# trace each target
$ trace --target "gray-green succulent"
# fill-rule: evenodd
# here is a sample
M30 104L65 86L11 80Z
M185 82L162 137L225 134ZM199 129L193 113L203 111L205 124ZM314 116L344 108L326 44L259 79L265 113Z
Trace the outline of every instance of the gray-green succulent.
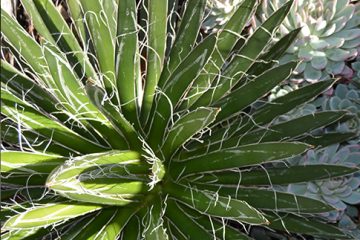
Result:
M235 12L237 8L244 0L207 0L206 7L206 12L204 21L202 26L203 26L205 32L214 32L219 30L231 17Z
M294 2L294 7L281 26L277 38L282 36L297 28L301 28L301 31L297 39L287 51L287 52L280 60L281 64L296 59L301 59L302 63L298 67L295 72L294 81L304 80L312 83L321 80L329 78L329 76L347 76L351 75L351 69L346 65L346 61L356 58L358 54L357 48L360 46L360 3L351 4L349 0L299 0ZM286 1L284 0L263 0L260 11L258 11L258 18L260 22L268 17Z
M241 37L241 33L255 10L256 0L245 0L229 20L218 32L205 38L199 33L204 15L206 0L187 0L180 16L178 1L158 0L141 1L131 0L90 0L65 1L71 21L66 21L51 0L21 0L22 4L31 18L38 35L36 39L28 33L13 16L1 11L1 32L6 44L1 48L13 54L15 65L1 58L1 157L2 239L249 239L248 234L237 226L264 226L275 231L329 238L351 238L338 228L316 219L308 219L309 214L330 212L335 209L325 202L301 196L263 189L274 184L288 184L321 180L351 174L358 170L355 166L314 165L307 167L266 168L266 163L284 160L301 154L314 147L326 145L330 136L333 142L343 141L344 135L323 133L315 139L308 137L311 131L355 116L346 111L325 111L300 117L277 125L273 120L319 95L334 84L334 80L322 81L296 90L267 103L250 113L249 106L265 96L276 86L288 78L299 63L293 62L275 66L269 63L292 43L296 32L285 36L280 47L268 48L277 29L290 10L293 1L287 2L257 29L229 59L232 50ZM345 139L354 138L353 134L344 133Z

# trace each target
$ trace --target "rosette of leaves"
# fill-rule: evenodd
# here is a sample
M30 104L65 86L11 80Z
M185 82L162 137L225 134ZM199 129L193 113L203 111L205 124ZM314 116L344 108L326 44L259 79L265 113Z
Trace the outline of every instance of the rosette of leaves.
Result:
M360 172L349 175L335 178L324 179L324 180L305 183L290 184L286 189L289 192L296 194L301 195L320 200L325 201L336 209L336 211L332 211L322 215L330 221L336 222L341 219L348 205L346 204L355 205L360 203L360 194L359 190L360 182ZM327 164L331 164L343 166L353 166L360 167L359 157L360 159L360 145L347 145L342 147L338 144L335 144L324 149L318 150L310 150L303 157L299 157L289 160L290 165L306 165Z
M326 81L302 88L280 97L249 115L247 108L288 77L298 63L292 62L275 67L264 63L282 53L278 45L264 53L276 30L291 8L292 0L285 4L252 34L227 64L223 66L254 10L255 0L246 0L217 34L201 39L199 32L205 9L206 0L187 0L180 22L176 20L177 14L166 0L146 1L139 4L136 0L108 1L92 0L66 1L72 22L66 22L51 0L22 0L23 4L41 38L33 39L13 17L2 10L1 32L17 63L13 66L2 60L1 69L1 81L2 195L2 239L36 239L40 238L83 239L249 239L234 223L265 226L271 229L323 237L348 238L340 229L317 220L309 220L298 216L331 211L332 207L324 202L296 195L264 190L260 186L276 183L288 184L300 181L311 181L353 173L357 168L329 165L268 169L264 172L254 167L267 162L278 161L300 154L324 141L315 142L307 137L308 132L350 117L347 111L327 111L298 118L283 124L273 124L272 120L320 94L332 85L334 81ZM289 45L296 35L296 30L282 40ZM330 136L325 134L318 137L325 140ZM174 42L166 38L175 35ZM246 75L254 76L248 81Z
M279 37L294 29L301 27L302 29L298 37L279 62L284 63L296 59L301 59L302 63L298 67L295 72L294 78L297 81L303 79L311 83L326 79L330 76L346 76L350 74L351 70L344 62L355 58L358 54L357 48L360 46L360 3L350 4L350 0L300 0L295 2L291 12L280 27ZM264 20L283 4L286 0L266 0L262 2L262 7L258 15L260 21Z
M203 27L205 32L215 32L219 30L231 17L235 12L237 8L244 0L207 0L206 5L206 12L204 21L202 27Z
M289 83L281 85L282 86L277 86L271 90L271 92L269 96L268 95L268 100L271 101L272 101L277 98L285 95L299 88L299 86L298 85L293 83L294 82L289 82Z
M321 101L321 110L346 110L356 115L358 117L340 123L335 125L328 129L328 131L346 132L350 131L359 132L360 130L360 90L355 86L351 84L338 84L334 90L332 95L325 95L317 101L320 103ZM359 143L359 138L352 140L353 143Z

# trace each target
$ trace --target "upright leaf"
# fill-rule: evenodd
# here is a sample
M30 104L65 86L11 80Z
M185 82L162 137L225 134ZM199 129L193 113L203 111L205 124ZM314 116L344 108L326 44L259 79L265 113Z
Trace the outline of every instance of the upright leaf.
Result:
M161 149L163 155L167 158L171 156L179 147L187 141L195 134L202 130L214 121L216 116L220 110L215 108L199 108L189 113L182 117L177 121L174 124L170 129L168 134Z
M167 22L168 0L149 0L148 5L149 16L148 31L147 63L147 71L144 91L144 95L142 107L141 112L142 116L141 117L144 122L147 118L154 100L156 87L163 69L163 65L164 61L166 44L167 26Z
M187 56L170 76L166 86L164 87L163 92L159 94L159 98L157 102L154 106L150 115L149 124L150 129L148 137L150 146L157 150L162 141L166 127L170 119L173 110L181 97L188 88L193 79L198 75L208 60L214 48L216 41L216 37L213 35L208 37L203 41Z
M172 47L169 55L168 60L163 69L158 85L161 88L167 83L170 76L177 68L183 61L192 49L195 42L197 38L203 17L205 8L206 0L190 0L186 2L186 7L180 25L176 34L176 39Z
M192 105L201 95L204 92L210 87L213 80L219 76L221 68L237 41L238 41L245 26L256 9L255 5L257 1L251 0L245 0L238 8L229 20L219 32L217 44L209 62L205 65L203 72L195 79L193 84L189 92L186 99L180 107L181 111L185 109Z
M306 151L309 147L309 145L298 143L280 143L276 142L274 143L264 143L247 145L229 149L212 152L198 156L194 156L181 161L172 161L170 171L175 177L180 175L184 176L194 173L200 173L241 167L260 164L261 163L289 158L293 156L298 155Z
M181 185L168 182L164 190L179 201L185 204L190 207L195 209L201 213L217 217L226 218L247 223L256 225L263 224L268 224L268 222L264 216L254 208L244 201L237 200L230 197L219 196L216 192L204 191L200 191L194 188L186 187Z
M192 108L200 106L206 106L217 101L237 84L237 83L248 70L256 61L271 39L274 32L279 26L289 11L293 1L290 1L286 3L259 27L256 30L249 38L231 61L222 74L222 75L218 80L213 82L212 87L202 95L192 106Z
M124 116L133 124L137 124L137 119L138 111L136 93L136 83L137 73L139 66L137 31L137 23L136 0L125 0L123 1L119 1L118 10L117 40L116 53L116 63L117 87Z

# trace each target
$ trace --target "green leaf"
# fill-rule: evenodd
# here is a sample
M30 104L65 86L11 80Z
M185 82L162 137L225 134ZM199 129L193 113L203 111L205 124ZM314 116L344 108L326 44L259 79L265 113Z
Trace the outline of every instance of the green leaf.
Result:
M15 173L13 172L26 173L49 173L57 166L65 162L65 158L61 156L44 154L40 153L25 152L11 151L1 151L1 172L8 172Z
M163 67L164 60L165 54L166 43L167 27L167 22L168 0L149 0L148 4L149 18L148 32L148 36L147 61L147 71L144 92L144 96L141 113L142 120L146 122L152 106L155 94L155 90L161 74Z
M115 239L119 236L121 231L126 225L129 220L136 211L137 209L133 207L119 208L112 207L103 209L90 219L81 220L86 222L86 225L79 228L78 224L69 231L62 235L62 239L67 240L71 240L94 239Z
M332 144L341 143L348 140L352 139L358 136L359 134L355 132L349 132L345 133L327 133L319 135L316 135L306 136L300 139L299 140L299 141L319 147L324 147L332 145Z
M256 1L250 0L245 0L238 8L233 15L220 31L217 42L216 49L213 53L211 57L211 61L207 63L204 68L203 73L198 76L195 80L189 92L185 101L180 107L181 110L187 109L200 97L202 92L206 91L211 85L210 85L219 73L220 68L224 63L226 59L241 35L240 35L256 8L255 5Z
M338 228L328 223L317 221L313 219L308 219L288 214L276 214L268 212L267 211L266 216L270 222L269 227L273 229L283 231L296 233L319 237L323 238L340 239L353 239L344 233Z
M132 123L137 124L137 116L138 114L136 92L136 79L139 66L138 46L137 29L137 17L136 0L123 0L119 2L118 9L118 13L117 40L116 53L117 87L123 112L126 118Z
M177 32L175 41L171 48L171 50L164 67L162 73L161 77L158 83L158 88L162 88L170 79L171 74L177 69L179 65L188 66L183 64L189 53L190 53L197 38L203 17L205 8L206 0L190 0L186 2L186 8Z
M248 166L261 164L262 163L289 158L304 152L309 148L309 145L298 143L288 143L286 142L282 143L277 142L273 143L264 143L247 145L234 148L217 151L198 156L194 156L180 161L172 161L171 164L170 173L174 176L179 176L180 173L183 177L190 174L208 172Z
M34 150L41 151L45 151L49 154L53 154L64 155L66 156L70 154L75 155L80 154L74 150L70 149L55 142L52 139L42 136L30 129L28 129L8 119L1 121L0 132L1 140L12 146L23 150L34 151Z
M252 125L258 124L262 125L270 122L276 117L286 113L300 105L305 103L313 99L320 94L326 90L332 85L334 84L335 80L329 80L327 81L323 81L306 86L296 90L276 99L273 101L265 104L255 112L254 112L252 120L249 124ZM247 128L243 128L242 132L246 131Z
M278 168L254 169L236 172L227 172L211 173L192 177L196 182L209 184L224 185L237 185L239 184L245 186L262 185L285 184L313 181L332 178L351 174L359 170L358 169L349 167L334 165L306 165L304 166L294 166Z
M215 236L219 239L226 239L233 240L231 239L246 240L252 239L245 234L225 223L225 221L220 222L218 219L212 218L210 216L201 214L197 211L185 205L176 202L172 199L168 200L168 205L167 210L170 206L170 201L172 201L175 206L176 203L177 212L173 218L176 222L182 214L193 222L192 226L187 226L188 222L183 221L176 225L180 230L187 231L191 234L192 230L189 231L193 225L197 225L204 229L213 236ZM198 239L200 238L195 238Z
M159 98L153 109L152 113L150 114L149 125L150 130L148 135L149 145L155 149L157 149L162 142L165 130L173 111L174 107L178 102L193 80L200 72L208 60L214 48L216 41L216 35L211 35L201 42L181 63L171 75L167 84L162 91L164 93L159 94Z
M1 59L1 70L0 74L1 78L1 82L9 89L9 88L16 93L18 97L24 96L25 99L35 104L39 107L45 110L46 112L54 114L56 117L63 118L64 123L66 119L65 114L57 113L60 110L55 107L57 106L59 108L61 105L59 101L50 93L44 88L36 83L31 79L27 76L19 71L13 66L7 62ZM24 89L31 89L31 91L28 91L27 94L24 94Z
M47 64L44 58L41 46L21 27L19 23L14 20L10 15L1 8L1 23L0 27L2 33L10 44L29 65L32 71L34 71L40 78L42 83L49 85L51 85L51 79L48 73Z
M232 116L251 104L268 92L281 82L288 78L289 76L297 66L297 62L292 62L285 64L269 70L254 79L250 81L240 88L232 92L228 95L214 104L217 107L221 107L222 111L218 114L216 122L219 122L228 118Z
M73 89L83 100L83 105L78 105L77 110L68 107L67 109L60 103L58 99L44 88L35 83L35 82L6 62L1 59L1 81L8 87L10 87L9 91L16 94L17 98L23 98L41 108L46 112L51 114L66 125L69 128L81 135L89 139L99 141L105 145L110 144L113 148L123 149L125 146L120 144L118 139L114 139L114 135L116 132L110 125L110 123L106 121L105 117L93 106L88 105L92 105L88 98L83 98L81 94L85 95L84 91L79 91L79 86ZM79 111L83 117L79 119L71 115L80 115ZM24 89L32 89L25 94L24 93ZM68 89L62 87L63 83L59 82L61 89ZM88 113L88 107L90 107L92 114ZM59 76L56 71L56 76ZM68 79L67 77L62 79Z
M297 29L291 31L291 32L287 34L272 46L270 48L267 52L260 56L260 61L254 63L250 68L247 73L247 75L252 76L257 76L274 66L283 55L293 43L301 30L301 28L297 28ZM234 88L236 89L237 88L241 86L245 81L244 77L242 78Z
M103 75L101 81L104 85L106 89L108 96L113 96L115 92L116 81L115 80L115 47L113 39L112 39L108 21L107 20L107 16L104 15L104 11L100 1L96 1L80 0L82 8L84 13L86 24L90 33L95 52L100 70ZM114 102L117 102L117 99L112 98Z
M87 34L87 30L84 22L83 19L84 18L83 13L81 7L80 0L68 0L67 3L69 14L71 17L73 21L73 25L72 25L76 31L77 34L81 43L86 46L88 45L86 42L87 39L88 41Z
M67 202L61 203L54 203L38 206L9 218L4 224L3 228L8 230L13 229L28 229L44 227L57 223L67 221L71 219L97 210L102 207L98 205L92 205L79 203Z
M209 185L195 184L196 187L201 190L206 190L216 192L220 195L225 196L229 196L236 199L246 201L252 206L258 209L276 210L278 212L292 212L301 214L308 213L321 213L331 211L335 209L329 205L321 201L309 198L288 193L280 192L273 190L266 190L255 188L245 188L238 186L231 186L227 187L221 186Z
M9 231L1 235L1 239L4 240L22 240L33 237L39 230L40 229L30 229L26 230L19 230Z
M139 153L132 151L111 151L109 152L86 155L73 159L69 162L57 167L49 176L46 185L51 189L63 196L78 201L109 205L118 205L120 206L139 201L143 198L145 193L149 190L149 181L150 165L143 161Z
M18 98L14 96L9 92L2 88L1 101L1 112L9 118L16 122L21 119L22 126L23 125L33 129L40 134L61 144L82 153L96 152L100 152L105 150L105 148L82 137L59 123L48 117L43 115L25 102Z
M234 147L240 145L255 143L260 141L263 142L282 141L306 134L317 128L324 127L332 123L337 121L343 117L348 112L342 111L325 111L311 114L297 118L278 124L272 126L267 129L258 129L249 133L247 133L241 136L236 135L231 137L231 138L220 143L223 148L227 148Z
M276 99L274 101L266 103L252 114L252 116L241 116L241 124L239 127L238 121L233 125L228 128L223 128L217 131L214 131L211 136L208 137L203 145L206 145L213 142L220 141L226 136L230 137L234 135L240 135L247 132L253 128L257 128L262 125L269 123L274 119L279 116L288 112L300 105L305 103L313 99L318 95L330 87L336 81L330 80L326 81L321 81L301 88Z
M253 64L267 46L269 41L271 40L274 32L278 27L286 16L290 9L293 1L290 1L286 3L260 26L256 30L247 40L242 47L236 54L224 71L219 79L213 82L212 87L197 100L192 107L193 108L200 106L207 106L217 101L233 87L244 75Z
M122 234L122 239L141 239L142 231L142 225L141 221L137 215L134 215L128 222L124 228Z
M167 202L166 215L169 220L185 239L210 239L211 237L210 232L197 222L196 221L195 216L188 214L182 209L179 207L175 200L171 199L168 199Z
M104 10L104 12L107 18L108 24L112 38L113 39L117 38L116 37L117 26L118 6L119 0L109 0L105 1L102 1L102 5Z
M31 1L22 1L27 11L28 9L32 11L28 11L33 20L38 20L33 22L35 27L39 32L39 34L52 44L56 44L64 52L70 52L74 53L66 56L69 61L72 64L79 77L81 77L85 74L87 77L96 78L96 73L89 60L86 54L82 49L78 42L78 41L59 11L56 8L52 1L46 0L34 0L32 4Z
M144 212L146 211L145 215L142 220L144 226L144 230L142 234L143 238L147 240L167 240L168 238L166 231L163 224L163 218L165 206L161 203L164 201L160 195L156 195L152 200L152 204L141 210Z
M46 182L47 174L41 173L35 173L31 174L27 173L19 174L5 173L1 175L2 179L1 179L3 184L6 185L12 185L10 186L16 185L16 187L20 187L20 186L24 187L29 186L35 187L33 186L43 186ZM31 190L34 191L34 189Z
M168 233L169 239L174 240L185 240L189 238L186 238L180 230L166 217L164 217L164 223L166 227Z
M137 150L141 149L142 144L133 126L123 115L120 110L118 106L114 105L107 97L105 92L103 89L96 85L90 80L88 80L86 86L86 91L88 95L93 103L106 117L112 124L117 131L117 141L120 142L120 145L126 148L130 146L133 149Z
M165 186L164 185L164 190L179 201L185 204L190 207L195 209L201 213L217 217L226 218L251 224L268 224L268 222L261 213L244 201L233 199L230 197L219 196L216 192L204 191L200 191L194 188L187 187L182 185L167 182Z
M216 116L220 110L216 108L199 108L185 115L178 120L174 124L170 129L162 147L161 150L166 159L172 155L172 154L195 134L202 130L214 121Z
M42 18L42 14L38 11L34 2L35 1L21 1L21 3L25 9L26 12L29 16L33 25L34 25L36 30L42 37L45 41L50 43L50 44L55 46L56 45L56 41L54 39L55 36L52 36L50 31L49 30L46 25L46 21L45 23ZM49 2L49 4L53 4L51 3Z

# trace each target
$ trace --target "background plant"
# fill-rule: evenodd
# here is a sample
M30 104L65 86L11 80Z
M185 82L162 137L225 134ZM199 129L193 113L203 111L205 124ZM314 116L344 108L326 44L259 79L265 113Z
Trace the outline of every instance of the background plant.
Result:
M274 184L289 184L312 181L352 174L359 168L327 164L304 166L265 168L265 163L283 160L303 153L313 147L325 146L357 136L354 132L310 134L313 130L353 118L349 111L324 111L277 123L273 120L315 97L333 85L333 80L323 81L294 91L265 104L252 112L249 107L290 75L299 63L291 62L274 67L275 60L282 55L296 37L299 29L294 30L270 48L275 32L291 8L292 0L285 4L244 42L240 34L256 9L256 0L245 0L219 32L206 37L199 34L205 10L206 1L188 0L180 20L176 11L179 7L176 1L118 1L67 1L71 22L66 22L51 0L24 1L21 2L30 16L40 38L33 39L13 17L2 10L1 31L7 43L4 47L14 55L15 67L2 59L1 76L2 197L3 201L2 222L2 238L36 239L60 237L64 239L224 239L249 239L245 230L254 225L265 226L270 229L327 238L352 238L335 227L317 219L315 213L325 213L335 209L322 201L267 189ZM241 231L239 224L246 227Z

